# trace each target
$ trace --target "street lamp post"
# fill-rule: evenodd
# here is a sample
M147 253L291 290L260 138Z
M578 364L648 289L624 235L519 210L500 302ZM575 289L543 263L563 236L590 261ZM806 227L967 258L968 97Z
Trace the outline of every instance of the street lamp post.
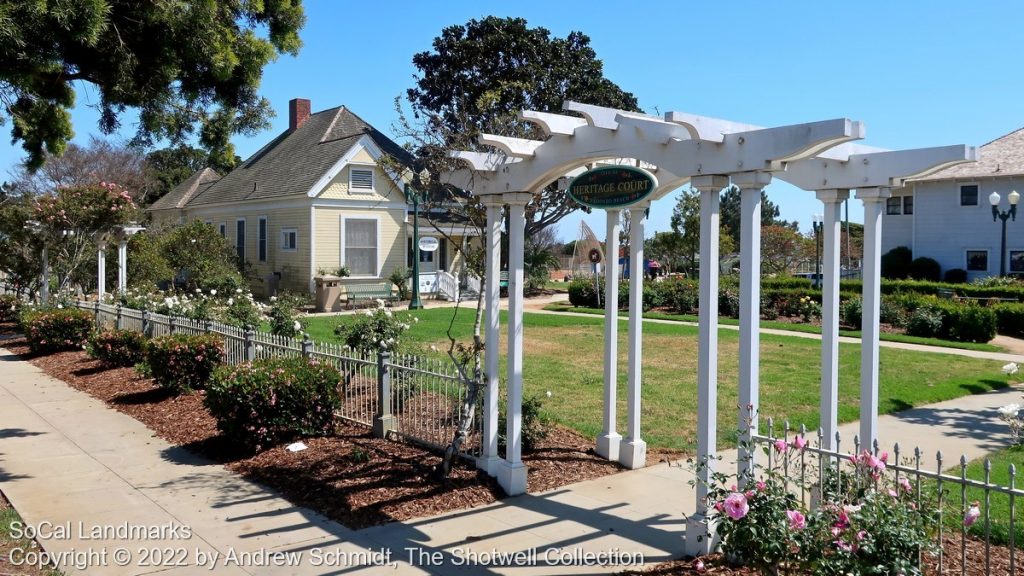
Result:
M812 224L814 233L815 249L815 269L814 286L817 288L821 286L821 273L820 250L820 235L823 229L823 214L814 214Z
M411 197L413 204L413 211L414 215L413 224L413 263L411 283L412 285L412 295L408 309L411 310L422 309L423 307L420 296L419 283L419 265L420 259L419 238L418 215L419 195L418 191L414 191L408 184L405 184L404 191L407 199Z
M999 205L1001 198L998 192L994 192L988 197L992 208L993 221L1002 220L1002 225L1000 260L1000 276L1006 276L1006 256L1007 252L1006 231L1007 219L1015 220L1017 205L1020 199L1020 194L1015 191L1011 191L1007 198L1009 203L1009 210L999 211Z

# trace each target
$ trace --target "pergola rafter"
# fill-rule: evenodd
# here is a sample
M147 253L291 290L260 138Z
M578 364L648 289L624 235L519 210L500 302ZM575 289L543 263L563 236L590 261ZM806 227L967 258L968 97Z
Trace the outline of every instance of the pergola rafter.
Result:
M563 108L583 117L523 110L520 118L536 125L547 137L543 141L492 135L481 135L479 142L499 151L495 153L458 151L451 154L466 166L443 175L444 181L477 194L487 207L488 229L486 280L487 344L499 341L498 278L502 205L508 205L509 272L507 448L503 459L497 453L498 391L498 350L487 345L483 453L477 464L493 475L510 495L526 492L526 469L521 460L523 253L526 203L555 179L574 176L592 164L634 159L657 177L656 192L628 207L607 210L606 245L617 246L621 209L631 215L628 383L627 390L628 420L625 438L616 431L617 295L618 269L612 256L605 272L604 430L596 441L596 452L631 469L645 466L646 446L641 436L640 404L644 227L649 204L688 182L701 193L701 221L698 386L698 459L708 464L699 474L696 513L687 528L687 547L692 554L705 552L712 540L703 521L708 483L716 453L719 193L731 183L741 190L740 375L740 411L737 424L742 427L759 407L760 193L775 177L815 193L825 206L825 235L821 401L821 426L829 442L835 434L838 402L839 208L853 188L865 204L865 251L861 402L861 443L868 446L877 437L879 276L881 207L891 187L957 163L976 160L976 149L966 146L890 151L852 143L865 136L864 124L844 118L770 128L677 112L658 117L568 101ZM740 476L752 467L753 454L741 454ZM745 439L756 433L756 418Z

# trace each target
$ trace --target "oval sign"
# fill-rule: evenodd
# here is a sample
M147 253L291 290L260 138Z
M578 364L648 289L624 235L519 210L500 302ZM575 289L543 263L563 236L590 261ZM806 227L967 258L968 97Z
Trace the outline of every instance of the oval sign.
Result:
M596 264L601 262L602 256L600 250L596 248L592 248L588 253L588 257L590 262Z
M570 183L567 192L576 202L594 208L614 208L628 206L636 203L653 193L657 186L657 182L654 176L645 170L629 166L602 166L588 171L578 176Z
M435 237L421 237L418 242L418 246L421 251L431 252L436 251L439 247L439 240Z

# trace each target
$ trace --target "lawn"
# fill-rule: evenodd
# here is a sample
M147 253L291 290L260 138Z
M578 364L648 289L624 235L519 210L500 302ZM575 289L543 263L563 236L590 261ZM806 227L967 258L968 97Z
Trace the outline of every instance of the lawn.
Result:
M548 417L590 436L600 433L602 395L603 319L526 313L524 333L525 349L524 378L526 395L552 395L544 400L544 412ZM645 440L652 446L692 450L695 445L697 349L697 327L649 322L644 325L643 353L642 428ZM884 348L880 352L880 413L887 413L1006 386L1000 362ZM761 415L817 428L820 342L804 338L764 334L761 338ZM719 331L719 437L725 439L734 437L737 426L738 331L725 329ZM840 347L840 421L854 421L859 415L860 345L843 343ZM407 335L407 341L426 350L431 345L446 346L445 334L452 319L453 309L418 310L414 315L419 319ZM619 401L620 430L624 429L627 347L625 322L619 323ZM347 319L343 317L312 317L307 330L313 339L333 340L333 326ZM470 340L473 309L460 309L453 327L454 336L463 341ZM505 337L500 344L504 373Z

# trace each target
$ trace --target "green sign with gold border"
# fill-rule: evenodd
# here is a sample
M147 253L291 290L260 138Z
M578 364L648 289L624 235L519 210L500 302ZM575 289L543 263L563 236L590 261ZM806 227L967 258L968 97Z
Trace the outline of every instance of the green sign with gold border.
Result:
M576 202L589 207L602 209L626 207L641 201L655 191L657 184L655 177L644 169L628 166L603 166L589 170L578 176L570 183L567 192Z

